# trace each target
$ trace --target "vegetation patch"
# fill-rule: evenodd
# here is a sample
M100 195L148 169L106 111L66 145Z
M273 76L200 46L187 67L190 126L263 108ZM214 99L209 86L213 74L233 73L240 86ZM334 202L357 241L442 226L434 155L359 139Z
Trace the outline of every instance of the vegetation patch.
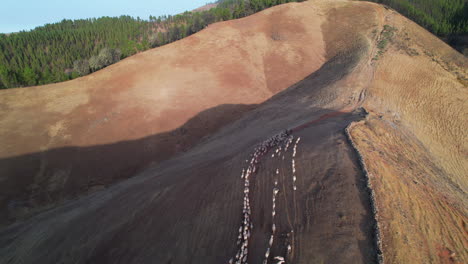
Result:
M396 31L398 29L389 25L384 25L384 27L380 35L379 40L377 44L378 51L376 55L373 59L378 60L380 56L382 56L385 52L389 43L392 41Z
M461 43L457 44L457 42L463 42L462 39L465 38L468 33L468 1L464 0L364 0L384 4L396 10L403 15L414 21L420 25L441 38L457 49L461 52L468 48L465 44Z
M463 34L468 32L468 18L467 14L468 10L468 1L464 0L369 0L372 2L381 3L393 8L405 16L409 18L438 36L446 36L452 34Z

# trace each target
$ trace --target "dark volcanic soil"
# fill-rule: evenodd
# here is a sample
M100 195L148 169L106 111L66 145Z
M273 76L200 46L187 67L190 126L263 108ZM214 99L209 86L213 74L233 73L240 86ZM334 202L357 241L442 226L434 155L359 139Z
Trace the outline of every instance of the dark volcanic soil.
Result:
M339 94L344 96L352 91L343 88L347 74L354 70L367 46L363 45L336 56L311 76L252 110L237 121L226 126L191 150L145 171L138 176L107 189L39 215L25 222L18 223L0 232L0 262L7 263L225 263L234 257L239 247L236 242L242 219L243 190L244 181L240 176L257 144L283 130L299 127L292 132L293 143L287 151L282 150L280 155L273 149L259 159L258 170L251 175L250 198L253 228L248 247L248 263L263 263L274 223L276 227L269 257L271 263L276 256L284 257L290 263L371 263L377 260L373 240L373 218L363 176L352 149L345 139L344 130L349 123L362 118L359 112L332 114L337 110L322 108L335 100ZM274 221L272 217L272 195L274 187L278 190ZM293 158L296 170L293 174Z

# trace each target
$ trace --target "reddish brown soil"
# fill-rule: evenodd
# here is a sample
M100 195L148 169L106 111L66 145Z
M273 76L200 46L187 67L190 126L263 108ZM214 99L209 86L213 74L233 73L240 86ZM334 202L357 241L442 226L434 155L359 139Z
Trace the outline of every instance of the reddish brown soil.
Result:
M226 110L225 117L204 115L203 119L207 126L198 125L187 132L186 138L178 138L181 127L193 117L211 108L226 104L253 105L261 102L302 79L322 65L325 51L320 26L323 17L313 13L314 5L294 5L279 6L243 19L215 24L199 33L172 44L135 55L105 69L85 77L65 83L22 89L5 90L0 97L0 211L0 222L17 219L35 212L38 207L44 206L100 188L121 179L128 178L151 163L158 163L195 144L203 137L239 117L241 112L249 108ZM115 144L120 142L133 142L138 144ZM273 38L273 33L281 38Z
M281 156L271 157L272 151L264 156L252 182L252 207L253 231L249 246L249 263L263 262L271 225L271 195L276 179L280 189L277 205L276 238L271 250L270 262L274 256L286 256L290 263L316 262L359 263L373 263L376 259L376 251L373 240L373 218L363 176L351 146L347 143L343 130L351 122L362 118L359 113L329 114L327 119L322 116L334 111L319 106L310 95L319 93L333 97L335 84L338 88L347 82L346 78L339 80L333 79L337 74L343 76L358 63L362 54L359 50L350 50L347 54L328 62L326 66L291 88L260 105L236 121L226 126L191 150L145 171L138 176L102 191L42 214L27 221L35 223L33 229L24 228L22 224L0 233L0 248L10 249L3 259L11 258L16 261L15 250L21 248L30 253L21 255L25 261L58 262L70 259L80 262L113 263L144 263L156 260L163 263L213 263L226 262L235 255L237 232L240 224L243 189L240 174L255 145L279 131L315 120L292 134L296 140L301 136L301 141L297 146L296 164L297 190L293 191L291 164L293 157L293 146ZM74 245L77 239L87 241L69 257L60 255L63 249ZM30 236L49 225L53 218L55 228L52 232L34 239ZM38 256L34 245L44 243L51 247L47 255ZM76 227L66 232L57 231L68 225ZM18 248L6 245L6 241L17 241ZM291 252L287 253L287 245L291 245ZM80 215L77 220L72 215Z
M310 0L306 2L278 6L247 18L213 25L191 37L164 47L136 55L93 75L63 84L6 91L0 99L0 144L6 147L0 151L1 192L5 215L23 217L46 205L54 208L0 229L0 263L227 263L238 251L237 238L243 215L244 181L240 176L257 144L285 129L290 129L295 140L301 138L295 158L291 147L279 155L272 149L262 157L250 183L252 234L249 240L247 261L251 263L263 263L274 223L276 228L268 262L281 255L289 263L374 263L383 258L386 263L467 263L466 165L466 115L467 89L460 80L466 77L466 59L417 25L378 5L364 2ZM383 27L388 23L399 30L375 61ZM280 189L276 201L276 216L272 217L272 188ZM53 206L57 201L87 193L84 197Z

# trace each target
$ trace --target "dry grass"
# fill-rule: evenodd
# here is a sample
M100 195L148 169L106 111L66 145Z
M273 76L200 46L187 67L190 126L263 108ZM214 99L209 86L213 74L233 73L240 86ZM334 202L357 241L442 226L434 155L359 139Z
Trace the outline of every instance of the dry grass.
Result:
M468 190L468 183L465 177L468 166L468 161L466 157L468 153L468 139L466 118L468 114L468 90L458 79L457 73L463 75L463 71L448 71L442 65L426 55L412 56L404 51L397 49L397 44L389 48L388 55L382 57L377 63L373 85L368 89L368 98L365 105L370 110L385 116L389 119L401 122L415 135L434 156L438 161L438 163L463 190ZM397 42L403 42L404 32L413 31L416 25L406 24L400 17L390 16L388 21L394 27L399 29L399 35L395 37ZM417 43L413 41L407 41L408 48L418 49ZM419 35L428 34L437 42L438 40L427 32L419 32ZM457 57L453 62L464 59ZM441 49L443 55L445 49Z
M354 125L350 132L354 142L362 155L370 176L370 183L374 189L377 208L379 212L377 219L381 228L384 258L386 263L466 263L468 259L466 249L468 245L466 225L468 212L466 211L468 183L466 179L468 168L468 127L466 120L468 113L468 89L462 80L466 79L467 59L417 25L391 11L381 9L383 24L396 29L392 37L392 41L387 41L385 47L377 40L374 44L377 48L385 48L385 54L372 63L375 67L373 82L366 89L366 98L363 104L371 114L366 121ZM379 31L385 31L381 24Z
M351 128L352 139L363 155L364 159L376 197L376 205L379 210L378 220L381 230L381 236L383 244L383 251L386 263L466 263L468 256L466 250L468 243L466 232L466 199L463 192L453 185L447 184L442 178L444 173L432 163L433 159L427 152L421 144L411 137L411 133L405 134L404 129L372 115L366 121L357 124ZM453 252L446 256L447 251Z

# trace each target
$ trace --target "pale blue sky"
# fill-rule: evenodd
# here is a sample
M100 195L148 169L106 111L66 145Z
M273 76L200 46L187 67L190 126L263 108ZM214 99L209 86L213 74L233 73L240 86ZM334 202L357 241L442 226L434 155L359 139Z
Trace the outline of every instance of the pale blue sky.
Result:
M5 33L16 32L22 30L29 30L41 25L48 23L58 22L65 18L70 19L88 18L92 17L111 16L129 15L146 19L151 15L157 16L167 14L175 14L194 9L212 1L208 0L1 0L0 15L0 32Z

